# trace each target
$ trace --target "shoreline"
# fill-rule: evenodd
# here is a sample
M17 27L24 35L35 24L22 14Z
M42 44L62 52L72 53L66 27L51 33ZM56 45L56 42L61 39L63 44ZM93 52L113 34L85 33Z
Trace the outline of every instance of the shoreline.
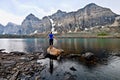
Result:
M112 34L102 34L92 33L86 32L82 33L78 32L80 33L73 33L59 34L53 34L58 38L120 38L120 33ZM47 35L49 34L40 34L26 35L10 35L6 34L8 35L0 35L0 39L5 38L47 38Z
M88 36L90 37L82 37L70 36L65 37L67 36L62 37L64 36L60 37L61 36L55 36L58 38L97 38L95 39L99 38L98 39L102 38L103 39L108 39L106 38L110 39L108 38L115 39L120 39L120 37L114 37L108 36L104 36L92 37ZM0 37L0 39L8 38L15 39L16 38L20 39L23 38L21 39L30 38L47 38L45 37L31 37L27 36L25 37Z
M36 80L40 80L37 78L41 78L39 77L41 76L37 75L34 74L38 72L40 73L45 67L45 65L41 65L41 63L38 63L37 60L40 59L44 59L44 56L42 56L42 52L35 53L33 54L29 54L22 52L8 52L10 53L6 52L0 51L0 80L11 80L22 79L22 77L32 76L34 75L36 76L34 76Z

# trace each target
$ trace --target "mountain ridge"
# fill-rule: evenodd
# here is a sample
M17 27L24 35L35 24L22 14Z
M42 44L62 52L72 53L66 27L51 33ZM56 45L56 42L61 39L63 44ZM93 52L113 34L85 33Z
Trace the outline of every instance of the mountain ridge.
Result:
M54 25L54 30L58 32L59 33L63 33L72 32L70 31L75 32L82 31L86 29L87 28L91 28L96 26L100 26L111 25L116 21L116 17L119 17L119 15L113 12L112 11L111 9L99 6L94 3L91 3L82 8L77 10L77 11L66 12L61 10L57 10L57 12L52 14L53 15L46 16L41 19L40 19L33 14L31 13L27 16L26 17L21 24L21 25L16 25L16 28L15 27L15 24L13 24L11 26L7 25L4 27L5 26L1 26L5 28L3 30L1 27L0 34L2 34L6 32L6 34L18 34L18 33L21 34L32 34L37 32L38 33L45 33L51 31L53 27L53 23ZM12 30L12 33L11 32L7 27L11 29L12 29L12 26L13 26L13 29L15 28L16 29L17 29L17 31ZM118 20L117 20L118 22L120 21ZM19 26L19 28L17 28L17 27ZM20 32L22 33L19 33Z

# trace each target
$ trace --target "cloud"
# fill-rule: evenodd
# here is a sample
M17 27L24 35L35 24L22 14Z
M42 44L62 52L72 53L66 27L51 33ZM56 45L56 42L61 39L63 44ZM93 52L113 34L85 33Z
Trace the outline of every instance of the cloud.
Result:
M50 11L46 11L42 8L40 8L36 6L24 5L19 6L19 9L22 10L23 13L28 15L28 14L32 13L39 18L41 18L50 14L52 12ZM24 9L24 10L23 11L23 9Z
M12 22L17 24L21 24L22 20L23 22L24 17L22 16L17 16L10 13L6 12L2 10L0 10L0 23L4 25L5 26L8 22Z
M12 22L17 24L21 24L21 23L25 18L28 14L32 13L37 17L41 19L43 17L48 15L52 13L53 10L49 11L45 11L44 9L40 8L36 5L37 6L34 5L30 6L32 5L22 4L15 0L12 0L12 4L13 2L15 7L14 9L13 8L11 9L10 7L11 10L13 9L13 10L14 11L8 11L4 9L0 9L0 23L4 25L5 25L9 22Z
M39 1L31 0L32 1L26 0L1 0L0 7L0 23L4 25L6 25L8 22L12 22L17 24L21 24L21 23L25 17L31 13L32 13L37 17L41 19L42 17L46 16L51 15L57 11L59 9L63 11L69 12L78 10L79 9L83 7L89 3L91 3L91 0L84 0L82 1L78 0L72 1L74 0L60 0L62 1L56 0L52 0L54 1L48 0L42 0L44 1L38 0ZM116 6L113 6L112 0L110 3L110 1L104 2L104 4L99 1L93 0L92 2L99 4L100 6L104 6L109 8L110 7L113 11L114 12L120 13L120 9L119 11L118 7L116 8L117 5L119 6L119 4L116 5ZM115 2L114 5L116 4ZM106 5L108 6L105 6Z

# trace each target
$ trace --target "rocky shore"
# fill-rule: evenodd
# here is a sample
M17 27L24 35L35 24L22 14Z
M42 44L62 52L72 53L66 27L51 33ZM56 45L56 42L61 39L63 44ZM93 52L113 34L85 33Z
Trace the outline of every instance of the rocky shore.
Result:
M20 79L25 80L39 80L41 79L41 75L40 75L43 70L43 72L48 69L45 68L50 66L47 65L47 67L45 62L43 62L43 63L39 61L44 60L46 60L44 54L43 56L43 52L27 53L15 51L13 52L4 52L5 49L0 49L0 80L22 80ZM90 59L92 56L93 58L93 54L91 53L87 54L89 53L85 53L88 55L83 55L77 54L79 55L73 54L64 56L65 59L65 57L67 58L71 58L71 59L75 57L79 57L83 56ZM66 72L63 74L66 74L62 77L65 77L67 75L68 78L64 79L66 80L74 78L75 77L70 77L72 76L70 72ZM73 65L71 68L70 66L70 70L72 71L76 71L76 70ZM47 59L47 64L49 61L49 59ZM43 78L42 78L43 80L45 79ZM82 59L83 61L83 58ZM53 66L52 67L53 69Z
M77 67L75 65L71 65L69 66L65 64L64 63L64 61L68 60L72 61L71 60L80 62L85 66L90 66L103 65L107 65L109 61L109 58L113 56L118 56L119 58L119 50L118 52L114 51L114 53L112 50L111 54L107 54L106 52L96 55L95 54L90 52L86 52L83 54L76 54L62 55L60 59L61 60L57 60L57 63L63 63L64 65L62 66L68 66L67 68L68 70L64 72L65 71L59 72L59 69L65 70L64 69L64 67L59 67L61 65L57 65L57 67L54 62L56 62L56 60L51 64L49 63L50 59L45 57L43 54L44 54L44 52L40 52L28 53L15 51L13 52L4 52L5 49L0 49L0 80L49 80L46 78L48 78L53 75L52 74L54 69L58 67L59 68L58 71L54 73L55 77L61 76L60 79L61 80L76 80L76 77L74 77L78 74L73 75L73 72L78 72L79 68L75 68ZM52 70L51 72L51 74L49 70ZM102 58L101 56L102 54ZM53 66L54 64L54 68ZM51 78L50 80L52 80ZM65 75L62 75L63 74Z
M42 54L42 52L38 52L29 54L22 52L16 52L18 51L7 53L8 52L3 52L3 49L1 49L0 52L0 80L19 80L19 79L21 80L22 78L26 80L27 78L27 80L31 78L35 78L32 80L39 80L40 76L37 74L40 73L45 67L46 66L39 64L41 63L37 63L37 59L39 59L44 58Z

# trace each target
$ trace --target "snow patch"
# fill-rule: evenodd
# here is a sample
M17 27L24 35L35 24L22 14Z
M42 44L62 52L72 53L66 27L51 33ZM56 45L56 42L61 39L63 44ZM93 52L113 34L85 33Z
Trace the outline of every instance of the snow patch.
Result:
M52 23L52 27L51 31L53 34L57 34L57 31L55 31L55 27L54 29L55 24L53 20L51 19L50 18L51 25Z

